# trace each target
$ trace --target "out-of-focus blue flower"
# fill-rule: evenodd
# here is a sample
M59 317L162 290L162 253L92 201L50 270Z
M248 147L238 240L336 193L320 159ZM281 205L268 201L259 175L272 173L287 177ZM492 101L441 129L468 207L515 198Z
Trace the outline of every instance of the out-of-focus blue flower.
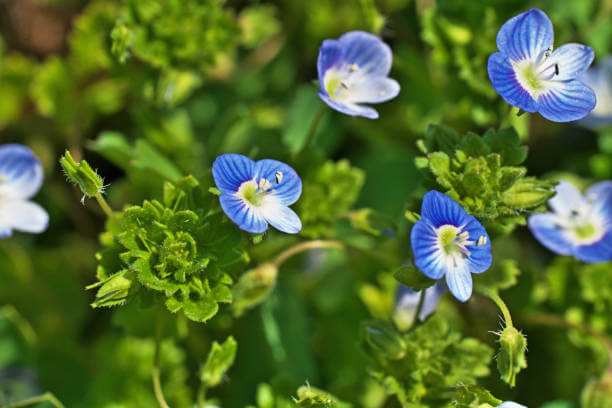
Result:
M472 280L471 273L482 273L490 267L492 260L490 240L486 230L476 218L469 214L457 203L445 194L433 190L424 195L421 211L422 219L416 222L411 232L411 243L416 266L427 276L432 279L441 279L444 275L450 292L459 300L465 302L470 298L472 291Z
M591 127L597 127L607 125L612 125L612 55L596 66L591 68L581 75L580 80L593 89L596 95L597 102L595 107L588 116L581 121L584 125Z
M488 59L488 73L494 89L503 97L506 102L527 112L538 112L547 119L556 122L567 122L583 118L595 107L596 99L594 92L577 78L587 69L593 60L594 54L592 47L574 43L565 44L553 51L554 33L552 23L544 12L538 9L531 9L512 18L503 25L497 35L497 46L500 52L493 53Z
M399 284L396 294L396 298L394 314L394 320L400 329L409 328L412 324L415 318L422 291L415 291L405 285ZM418 317L419 321L423 321L434 312L442 296L447 290L444 281L440 280L430 287L426 289L422 307Z
M46 211L36 203L29 201L38 191L42 185L43 177L42 165L30 149L24 146L16 144L0 145L0 238L5 238L12 235L13 230L31 233L41 233L47 229L49 217Z
M539 213L531 215L528 220L528 227L539 242L552 251L561 255L571 255L584 262L597 263L612 260L612 181L604 181L592 185L583 196L574 185L566 181L561 181L556 188L556 195L547 202L553 211L545 213Z
M525 406L512 401L504 401L503 403L498 406L498 408L528 408Z
M359 31L352 31L342 35L338 40L332 39L324 40L320 48L317 65L320 88L319 95L331 108L348 115L361 116L372 119L378 118L378 112L371 107L359 105L361 103L380 103L391 99L398 95L400 87L396 81L387 77L391 69L392 55L391 48L378 37L370 33Z
M298 233L302 227L300 219L288 206L296 202L301 195L302 187L301 179L294 170L286 164L275 160L266 159L255 162L249 158L238 154L224 154L217 157L213 165L213 175L217 188L221 191L220 200L221 207L227 216L243 230L253 233L261 233L267 230L269 224L281 231L292 234Z

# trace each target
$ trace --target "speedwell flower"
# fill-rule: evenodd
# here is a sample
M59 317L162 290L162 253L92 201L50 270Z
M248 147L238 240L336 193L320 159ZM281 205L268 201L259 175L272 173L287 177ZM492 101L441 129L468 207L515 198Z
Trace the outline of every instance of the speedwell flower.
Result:
M221 207L225 213L239 228L252 233L261 233L267 230L269 224L281 231L292 234L298 233L302 227L300 219L288 206L296 202L301 195L302 187L301 179L294 170L286 164L275 160L266 159L255 162L248 157L238 154L224 154L217 157L213 165L213 175L217 188L221 191L220 200Z
M528 220L529 228L538 241L552 251L561 255L571 255L582 261L593 263L612 261L612 181L605 181L597 183L590 187L583 196L574 185L566 181L561 181L556 188L556 195L547 202L553 212L532 214Z
M582 122L587 126L597 127L603 125L608 125L612 124L612 54L607 59L583 73L580 79L595 91L597 102L595 107L590 113Z
M573 121L583 118L595 107L596 99L594 92L577 78L589 67L593 59L594 53L591 47L573 43L566 44L553 51L554 33L552 23L544 12L538 9L531 9L512 18L505 23L498 32L496 41L499 51L492 54L488 61L488 73L494 89L510 104L524 111L533 113L538 112L547 119L557 122Z
M490 267L492 260L490 240L486 230L476 218L469 214L457 203L445 194L433 190L424 195L421 211L422 219L416 222L411 232L411 242L415 264L425 275L432 279L441 279L444 275L450 292L459 300L465 302L470 298L472 291L472 280L471 273L482 273Z
M338 39L325 39L320 47L317 65L320 88L319 97L332 108L347 115L360 116L372 119L378 118L378 112L371 107L359 105L361 103L380 103L391 99L398 95L400 87L396 81L387 77L391 69L392 57L391 49L378 37L370 33L359 31L352 31L343 35Z
M49 218L47 213L41 206L28 200L35 195L41 187L43 179L42 165L30 149L24 146L15 144L0 145L0 238L5 238L11 236L13 230L31 233L40 233L46 230Z
M396 300L394 314L395 323L401 326L409 327L417 316L415 317L421 297L422 291L413 291L410 287L400 284L396 293ZM434 312L442 296L447 290L444 281L437 281L434 285L426 289L422 307L418 317L419 321L423 321Z

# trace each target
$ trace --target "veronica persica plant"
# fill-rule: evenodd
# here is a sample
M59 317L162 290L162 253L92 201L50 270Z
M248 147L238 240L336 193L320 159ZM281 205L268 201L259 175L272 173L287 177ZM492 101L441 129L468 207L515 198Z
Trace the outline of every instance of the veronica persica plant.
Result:
M298 233L302 227L301 221L295 212L288 207L297 201L301 194L302 188L302 182L296 171L286 164L276 160L266 159L255 162L248 157L238 154L225 154L217 157L213 165L213 177L217 187L221 192L219 199L222 208L226 215L241 229L251 233L261 233L267 230L269 224L281 231L292 234Z
M43 177L42 165L30 149L24 146L15 144L0 145L0 238L5 238L12 235L13 230L31 233L41 233L47 229L49 217L46 211L36 203L29 201L38 191L42 185Z
M588 189L583 196L573 184L562 180L556 188L556 195L547 202L553 211L551 212L534 214L529 217L528 222L529 229L540 243L555 253L562 255L571 255L582 261L592 263L612 261L612 181L606 181L595 184Z
M319 97L332 108L347 115L360 116L372 119L378 118L378 112L371 107L360 105L360 103L380 103L391 99L398 95L400 87L396 81L388 77L392 62L392 53L390 47L375 35L360 31L352 31L343 35L338 39L325 39L320 47L317 65L320 88Z
M496 41L499 52L493 53L488 59L488 74L494 89L510 104L530 113L538 112L546 119L557 122L567 122L583 118L596 106L595 92L577 78L590 66L594 56L593 48L575 43L566 44L553 51L554 34L552 23L544 12L538 9L531 9L512 18L505 23L498 32Z
M451 292L458 300L465 302L470 298L472 291L472 280L471 273L482 273L490 267L492 261L491 246L488 234L480 222L473 216L468 214L460 205L445 194L433 190L424 195L421 211L422 219L416 222L411 232L411 242L415 265L427 276L432 279L440 279L445 276L448 287Z

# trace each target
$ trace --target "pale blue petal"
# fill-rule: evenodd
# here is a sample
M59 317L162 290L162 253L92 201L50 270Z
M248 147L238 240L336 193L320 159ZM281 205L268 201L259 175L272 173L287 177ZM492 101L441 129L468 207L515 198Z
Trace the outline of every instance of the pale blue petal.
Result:
M0 201L0 230L6 234L6 231L15 230L30 233L42 233L47 229L49 221L49 217L46 211L38 204L24 200L10 200L4 199Z
M512 401L505 401L496 408L528 408L525 406Z
M16 199L28 199L35 195L41 187L43 180L43 172L42 165L31 150L24 146L16 144L0 145L0 196Z
M491 242L489 237L485 229L479 221L475 217L468 215L468 221L463 230L469 232L469 240L477 243L480 237L484 236L486 241L484 245L471 245L466 248L470 251L470 256L467 258L470 273L482 273L489 269L492 263Z
M295 203L300 197L302 190L302 182L296 171L286 164L276 160L267 159L256 162L255 167L255 175L256 179L265 178L272 184L271 190L273 190L272 194L278 198L281 204L286 206ZM276 173L281 171L282 175L281 183L276 185Z
M511 60L516 62L526 59L534 59L538 57L540 53L552 46L554 41L554 33L552 23L545 13L538 9L531 9L512 18L505 23L498 32L496 41L498 49L503 53Z
M576 78L588 69L594 58L594 52L592 48L581 44L573 43L567 43L554 50L550 57L550 64L557 64L559 74L554 76L554 80L568 80Z
M12 234L12 229L5 227L1 227L0 225L0 239L2 239L10 237Z
M592 89L577 80L570 80L568 81L548 81L550 91L538 97L539 113L544 117L549 120L557 122L566 122L578 120L585 117L596 106L596 98Z
M320 87L323 92L326 92L325 89L324 79L325 73L329 68L343 64L344 52L344 47L338 40L328 39L329 40L324 40L320 48L317 63L317 67Z
M405 285L399 284L396 295L396 302L395 313L401 313L412 314L411 318L405 320L412 320L419 304L422 291L414 291ZM439 280L433 285L425 290L425 296L419 317L419 320L423 321L434 312L441 298L447 289L446 285L443 280Z
M432 224L436 229L443 225L452 225L456 227L459 227L467 224L469 220L467 212L456 202L445 194L439 192L434 190L432 190L424 195L421 211L421 216Z
M590 245L585 245L577 246L574 251L575 258L584 262L593 263L598 263L612 261L612 231L608 230L601 240Z
M400 86L398 82L393 79L385 77L367 77L361 82L350 87L350 93L348 97L352 103L380 103L391 99L397 96L400 90Z
M598 212L606 222L606 223L612 229L612 181L604 181L592 185L585 193L585 198L593 203L593 210Z
M218 156L212 166L213 176L217 188L223 192L233 193L237 192L241 184L254 178L255 172L255 163L249 158L243 155L230 153Z
M392 60L392 52L389 46L383 42L380 38L372 34L361 31L354 31L346 33L337 40L344 46L345 53L344 58L345 62L349 65L356 64L364 75L381 76L387 76L391 68Z
M459 301L464 302L468 300L472 293L472 278L470 273L467 268L467 264L463 264L451 269L446 272L446 282L450 291Z
M300 219L295 212L288 207L281 204L272 196L267 198L266 202L260 209L261 213L267 222L275 228L283 232L291 234L296 234L302 230L302 224Z
M513 68L508 58L500 52L496 52L491 55L488 60L487 71L493 87L500 96L509 104L531 113L537 112L538 106L536 102L531 96L518 82Z
M548 205L559 215L564 218L568 218L571 216L572 212L577 210L584 206L584 200L580 191L571 183L564 180L560 180L558 185L555 188L555 195L548 201Z
M443 254L437 244L438 238L432 225L426 220L420 220L416 222L411 231L411 244L414 257L414 262L418 269L427 276L432 279L440 279L446 271L445 265L442 261Z
M319 95L322 100L335 110L348 115L355 116L360 116L365 117L371 119L377 119L379 116L377 111L371 107L363 106L351 103L345 103L339 102L331 98L325 93L319 91Z
M528 227L536 239L544 246L553 252L562 255L572 255L575 244L569 238L564 229L559 226L560 216L552 213L536 213L528 217Z
M221 206L225 214L242 230L252 233L261 233L267 230L268 226L267 222L259 212L255 210L242 199L230 193L223 192L219 198Z

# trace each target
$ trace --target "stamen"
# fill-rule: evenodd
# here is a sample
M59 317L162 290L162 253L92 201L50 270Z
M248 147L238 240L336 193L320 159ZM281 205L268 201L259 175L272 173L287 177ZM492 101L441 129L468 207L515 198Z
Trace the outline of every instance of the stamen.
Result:
M468 231L464 231L457 235L457 240L461 242L467 240L469 237L469 233Z
M488 241L486 236L483 235L479 237L476 244L477 246L481 246L486 245L487 241Z
M348 69L350 73L351 72L354 72L358 70L359 68L359 66L358 65L354 63L354 64L349 65Z
M559 65L557 64L555 64L555 75L557 75L558 77L559 73Z
M348 84L344 81L340 81L340 86L345 89L348 89L349 88Z
M267 191L271 186L272 185L268 179L262 178L259 182L259 190L263 192Z
M276 184L280 184L282 181L283 177L283 173L280 171L276 171L275 175L276 183Z

